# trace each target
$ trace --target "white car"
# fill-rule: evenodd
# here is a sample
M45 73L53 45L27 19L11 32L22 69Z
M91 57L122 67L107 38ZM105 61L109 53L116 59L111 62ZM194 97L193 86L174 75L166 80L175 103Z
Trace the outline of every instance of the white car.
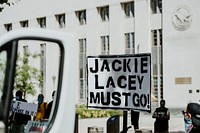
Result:
M41 42L46 41L46 45L48 46L48 43L55 44L59 51L58 58L55 58L60 61L54 60L58 62L57 72L57 86L55 87L57 92L54 100L53 107L53 111L51 111L51 115L49 119L44 121L47 123L45 128L43 124L37 125L35 123L35 130L37 126L43 130L39 132L59 133L66 132L70 133L74 132L75 114L75 100L74 93L75 76L72 76L77 69L77 65L78 57L77 52L73 52L78 49L74 44L74 36L65 32L66 33L44 29L21 29L19 30L11 31L4 35L0 39L0 65L2 65L0 72L0 110L1 108L0 115L0 128L1 128L0 132L8 132L12 128L9 123L10 108L13 96L14 90L14 85L15 81L14 80L17 60L17 56L20 51L20 46L19 46L21 42L33 41L37 41ZM25 132L35 132L26 129L31 128L29 127L26 125L24 129ZM34 122L32 119L32 127ZM42 124L42 121L38 122Z

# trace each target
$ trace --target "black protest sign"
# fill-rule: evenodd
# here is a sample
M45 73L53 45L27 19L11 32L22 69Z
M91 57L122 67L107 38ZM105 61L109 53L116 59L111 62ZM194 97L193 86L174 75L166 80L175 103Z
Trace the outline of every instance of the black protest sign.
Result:
M88 63L87 67L88 75L88 99L87 103L89 108L98 108L121 109L134 109L139 110L150 111L151 109L151 54L138 54L136 55L120 55L110 56L112 55L104 56L89 56L87 59Z

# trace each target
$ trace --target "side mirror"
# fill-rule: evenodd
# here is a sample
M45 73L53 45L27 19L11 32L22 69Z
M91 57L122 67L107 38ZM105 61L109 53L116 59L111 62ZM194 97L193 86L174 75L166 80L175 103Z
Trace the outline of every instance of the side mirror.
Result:
M75 114L75 88L77 87L76 83L78 76L74 74L78 69L78 49L74 42L74 36L68 33L64 33L43 29L20 29L22 30L11 31L0 38L0 109L2 110L0 113L0 119L5 125L5 132L13 131L16 132L21 132L17 126L14 131L13 128L16 121L20 121L21 123L22 117L18 119L18 115L31 116L23 124L23 131L28 132L30 131L35 132L42 129L42 132L62 132L64 131L73 132L74 128ZM41 116L37 115L41 108L45 113L49 106L50 108L50 101L52 101L51 111ZM39 94L43 94L42 104L39 99ZM17 90L22 92L22 96L20 99ZM51 93L55 91L55 92L53 98Z

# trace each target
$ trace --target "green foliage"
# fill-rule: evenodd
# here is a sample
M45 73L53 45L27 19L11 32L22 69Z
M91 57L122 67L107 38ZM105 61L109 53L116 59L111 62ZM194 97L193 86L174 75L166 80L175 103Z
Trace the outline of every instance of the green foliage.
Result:
M29 63L29 59L33 58L37 58L35 57L37 56L29 54L24 54L24 55L22 58L19 53L18 55L18 59L16 68L15 79L14 89L16 90L20 90L24 93L24 97L26 97L26 94L29 94L34 95L35 93L34 84L39 84L40 86L43 81L43 79L42 72L35 67L31 66Z
M3 87L3 86L4 82L3 84L4 80L5 70L5 65L6 61L2 61L4 62L0 63L0 91L2 91Z
M8 0L0 0L0 5L6 4L6 5L10 6L10 2L9 4ZM0 12L2 12L4 8L4 7L1 6L0 8Z
M2 12L4 8L4 7L8 6L6 7L11 6L12 6L19 2L19 0L18 1L14 1L4 0L0 0L0 12ZM6 5L7 6L5 6L5 5Z
M115 110L91 110L87 109L86 105L84 104L76 106L76 113L78 114L79 118L97 118L106 117L110 117L114 115L118 115L122 116L123 115L123 111Z

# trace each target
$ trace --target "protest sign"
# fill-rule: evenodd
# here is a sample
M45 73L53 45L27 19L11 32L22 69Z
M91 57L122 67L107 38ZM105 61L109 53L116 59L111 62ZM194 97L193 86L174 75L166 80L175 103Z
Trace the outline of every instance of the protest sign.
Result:
M88 85L88 101L87 99L88 108L93 108L116 109L134 109L138 110L151 111L151 54L138 54L136 55L119 55L91 56L87 56Z
M24 114L29 115L35 116L37 112L38 105L36 104L30 103L19 101L12 101L10 110L13 112Z
M37 132L38 133L43 133L47 127L48 123L49 122L43 121L38 122L40 121L28 121L27 125L26 126L26 132L28 133L32 133L30 132L35 133Z

